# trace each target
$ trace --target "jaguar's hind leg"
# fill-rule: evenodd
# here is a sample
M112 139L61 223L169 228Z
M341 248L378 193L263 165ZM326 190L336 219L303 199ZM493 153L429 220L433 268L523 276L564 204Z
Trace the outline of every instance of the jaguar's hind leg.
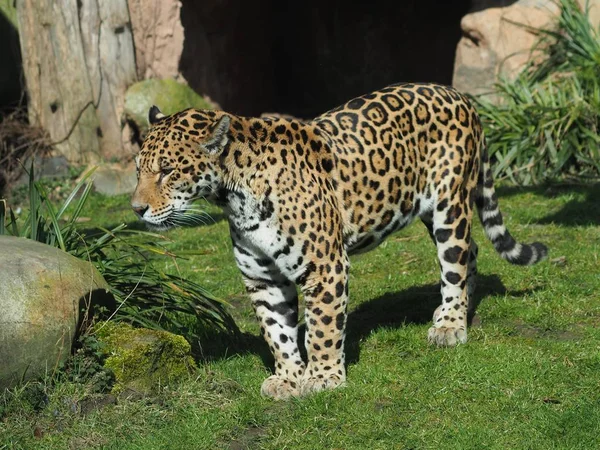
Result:
M470 317L473 313L474 306L473 302L476 285L477 271L477 265L478 247L475 241L471 238L469 250L469 261L467 269L467 280L466 284L467 292L468 316ZM426 227L433 242L437 247L437 243L433 229L433 217L422 217L422 221ZM433 318L434 323L436 322L443 308L442 304L434 311Z
M471 320L474 313L475 312L474 295L476 287L477 269L477 262L478 248L475 241L471 240L469 255L469 264L467 270L467 281L466 285L467 291L467 316L469 321ZM443 306L442 304L434 311L433 318L434 324L442 311Z
M477 275L477 265L478 247L475 241L471 238L470 244L469 257L469 261L467 271L467 287L468 309L468 316L471 317L474 312L475 307L474 300L474 296L476 287Z
M467 339L467 321L468 301L470 292L474 287L474 274L476 270L476 258L473 258L473 263L470 268L470 257L472 248L476 253L476 246L471 247L470 233L472 212L471 208L462 206L465 202L458 202L460 195L454 195L454 202L447 200L438 201L433 214L432 229L432 235L436 244L441 274L441 285L442 303L434 314L434 323L428 333L429 341L441 346L453 346L459 343L465 343ZM469 280L471 271L473 280Z

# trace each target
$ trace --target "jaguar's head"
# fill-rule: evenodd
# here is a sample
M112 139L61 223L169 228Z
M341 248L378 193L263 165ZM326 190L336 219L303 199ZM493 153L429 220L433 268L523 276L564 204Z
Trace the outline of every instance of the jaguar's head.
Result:
M149 122L151 127L136 158L138 183L130 204L134 211L150 228L163 230L179 224L186 223L184 214L190 207L192 201L199 198L211 199L215 195L221 180L218 161L220 155L227 144L230 118L226 113L215 111L205 111L190 109L168 116L163 115L157 107L153 106L149 112Z

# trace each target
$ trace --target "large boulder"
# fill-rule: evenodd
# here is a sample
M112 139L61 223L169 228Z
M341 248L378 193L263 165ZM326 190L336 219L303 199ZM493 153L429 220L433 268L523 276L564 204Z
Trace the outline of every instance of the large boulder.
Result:
M20 381L51 373L69 356L75 335L83 318L80 313L91 301L107 295L108 284L90 263L76 258L58 249L32 240L7 236L0 236L0 311L0 389L13 386Z
M463 36L457 46L453 78L453 84L458 90L475 95L493 92L494 84L500 75L513 78L522 70L531 56L531 48L539 38L527 27L542 28L551 26L559 8L552 0L533 1L529 0L521 0L507 7L486 9L464 16L461 22Z
M475 95L491 93L499 75L513 79L522 71L529 60L541 56L540 52L532 54L532 48L539 38L533 30L541 28L555 28L560 10L555 0L520 0L507 7L495 7L479 10L463 17L461 24L463 35L457 46L452 85L461 91ZM590 8L590 21L596 28L600 19L600 0L591 0L589 4ZM581 5L585 4L585 0L578 0Z

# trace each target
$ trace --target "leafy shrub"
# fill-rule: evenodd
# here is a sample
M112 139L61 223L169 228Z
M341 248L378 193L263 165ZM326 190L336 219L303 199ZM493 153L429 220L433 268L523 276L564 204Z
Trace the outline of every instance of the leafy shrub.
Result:
M560 13L557 29L530 29L539 35L538 48L544 52L544 61L538 64L532 62L513 82L503 78L495 85L500 101L494 105L483 97L475 99L485 127L490 155L495 161L495 177L507 178L516 183L526 185L535 184L550 180L562 180L573 178L581 180L600 178L600 137L598 133L600 126L600 36L590 23L587 11L582 11L574 0L560 0Z

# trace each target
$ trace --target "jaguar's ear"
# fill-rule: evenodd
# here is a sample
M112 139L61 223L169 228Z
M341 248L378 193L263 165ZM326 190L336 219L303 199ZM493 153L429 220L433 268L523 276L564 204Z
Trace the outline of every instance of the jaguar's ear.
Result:
M166 117L160 110L157 106L153 105L149 110L148 119L150 125L153 125L163 118Z
M215 154L220 152L226 144L228 140L228 135L230 124L230 119L228 115L224 115L217 123L214 127L211 134L202 144L202 145L206 150L209 154Z

